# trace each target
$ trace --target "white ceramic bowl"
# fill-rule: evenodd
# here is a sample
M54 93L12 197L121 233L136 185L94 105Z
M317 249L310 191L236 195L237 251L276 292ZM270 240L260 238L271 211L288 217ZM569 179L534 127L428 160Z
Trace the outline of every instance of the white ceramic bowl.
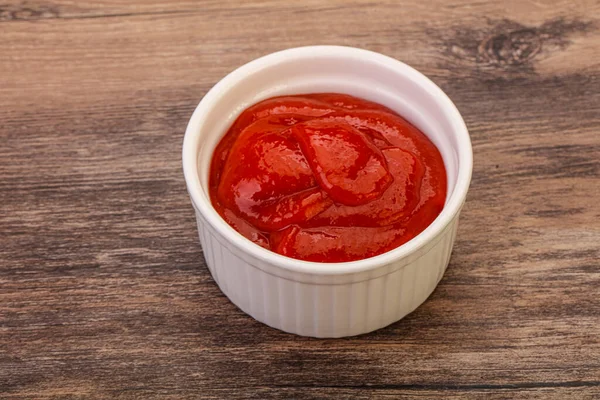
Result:
M214 279L229 299L241 309L259 321L287 332L313 337L337 337L357 335L375 330L397 321L414 310L433 292L448 265L456 233L459 214L469 187L472 169L472 150L467 128L456 107L440 88L419 72L396 60L380 54L356 48L332 46L311 46L286 50L265 56L240 67L225 77L208 92L196 108L186 130L183 146L183 167L188 191L195 209L200 239L207 264ZM279 95L337 91L380 103L395 110L423 131L437 146L443 156L448 178L448 194L443 211L429 227L406 244L376 257L346 263L317 263L288 258L265 249L244 238L224 221L211 205L208 193L209 166L214 148L238 115L246 108L264 99Z

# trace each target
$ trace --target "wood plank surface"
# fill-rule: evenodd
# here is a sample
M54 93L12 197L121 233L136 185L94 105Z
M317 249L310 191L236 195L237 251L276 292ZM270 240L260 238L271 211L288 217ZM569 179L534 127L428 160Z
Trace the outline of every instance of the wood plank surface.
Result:
M478 1L474 0L324 1L18 1L0 1L0 347L0 399L195 399L391 399L395 398L494 399L600 399L600 3L596 1ZM185 125L198 101L215 82L242 63L276 50L310 44L342 44L372 49L402 60L427 74L448 93L464 116L472 137L475 163L471 189L462 216L456 245L447 273L429 300L405 319L373 334L338 340L320 340L297 337L268 328L240 312L219 290L206 269L182 175L180 153Z

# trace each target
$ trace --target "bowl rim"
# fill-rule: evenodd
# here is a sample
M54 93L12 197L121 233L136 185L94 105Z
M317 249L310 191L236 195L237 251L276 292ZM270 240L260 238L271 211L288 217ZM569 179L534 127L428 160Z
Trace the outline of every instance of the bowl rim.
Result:
M204 220L225 239L244 253L269 264L291 272L318 275L340 275L364 272L387 266L413 254L436 238L454 219L460 211L465 200L471 179L473 158L470 138L465 122L453 102L439 87L423 74L403 62L379 53L359 48L342 46L319 45L292 48L268 54L242 65L224 77L207 92L194 111L185 131L182 153L183 170L188 191L195 209L202 214ZM251 242L236 231L219 215L202 189L198 168L199 132L204 116L210 112L214 103L221 97L221 93L265 67L280 63L318 56L360 58L395 70L417 82L419 87L430 92L449 117L457 137L458 173L453 192L442 211L430 225L411 240L396 248L374 257L348 262L325 263L300 260L281 255Z

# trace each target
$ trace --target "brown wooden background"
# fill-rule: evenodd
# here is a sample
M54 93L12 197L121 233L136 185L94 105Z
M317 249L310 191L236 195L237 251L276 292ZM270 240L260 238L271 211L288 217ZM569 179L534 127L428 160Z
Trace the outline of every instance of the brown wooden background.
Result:
M0 1L0 397L4 399L128 399L181 398L248 399L443 398L450 399L599 399L600 391L600 2L596 1L356 1L108 1ZM315 340L288 335L269 328L244 315L221 294L206 269L182 175L180 152L185 125L197 103L215 82L237 66L272 51L307 44L348 44L378 51L407 62L428 75L448 93L463 114L472 135L476 165L451 264L438 289L422 307L399 323L365 336L339 340Z

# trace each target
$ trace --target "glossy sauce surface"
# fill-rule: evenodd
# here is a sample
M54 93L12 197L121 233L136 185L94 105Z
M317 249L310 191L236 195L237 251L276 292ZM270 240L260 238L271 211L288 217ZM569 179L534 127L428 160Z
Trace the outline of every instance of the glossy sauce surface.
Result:
M446 173L441 155L433 143L419 130L393 111L381 105L347 95L328 93L278 97L265 100L246 109L238 118L217 146L213 155L209 180L211 202L220 215L236 230L255 243L280 254L298 259L321 262L343 262L367 258L383 253L401 245L422 232L441 213L446 197Z

